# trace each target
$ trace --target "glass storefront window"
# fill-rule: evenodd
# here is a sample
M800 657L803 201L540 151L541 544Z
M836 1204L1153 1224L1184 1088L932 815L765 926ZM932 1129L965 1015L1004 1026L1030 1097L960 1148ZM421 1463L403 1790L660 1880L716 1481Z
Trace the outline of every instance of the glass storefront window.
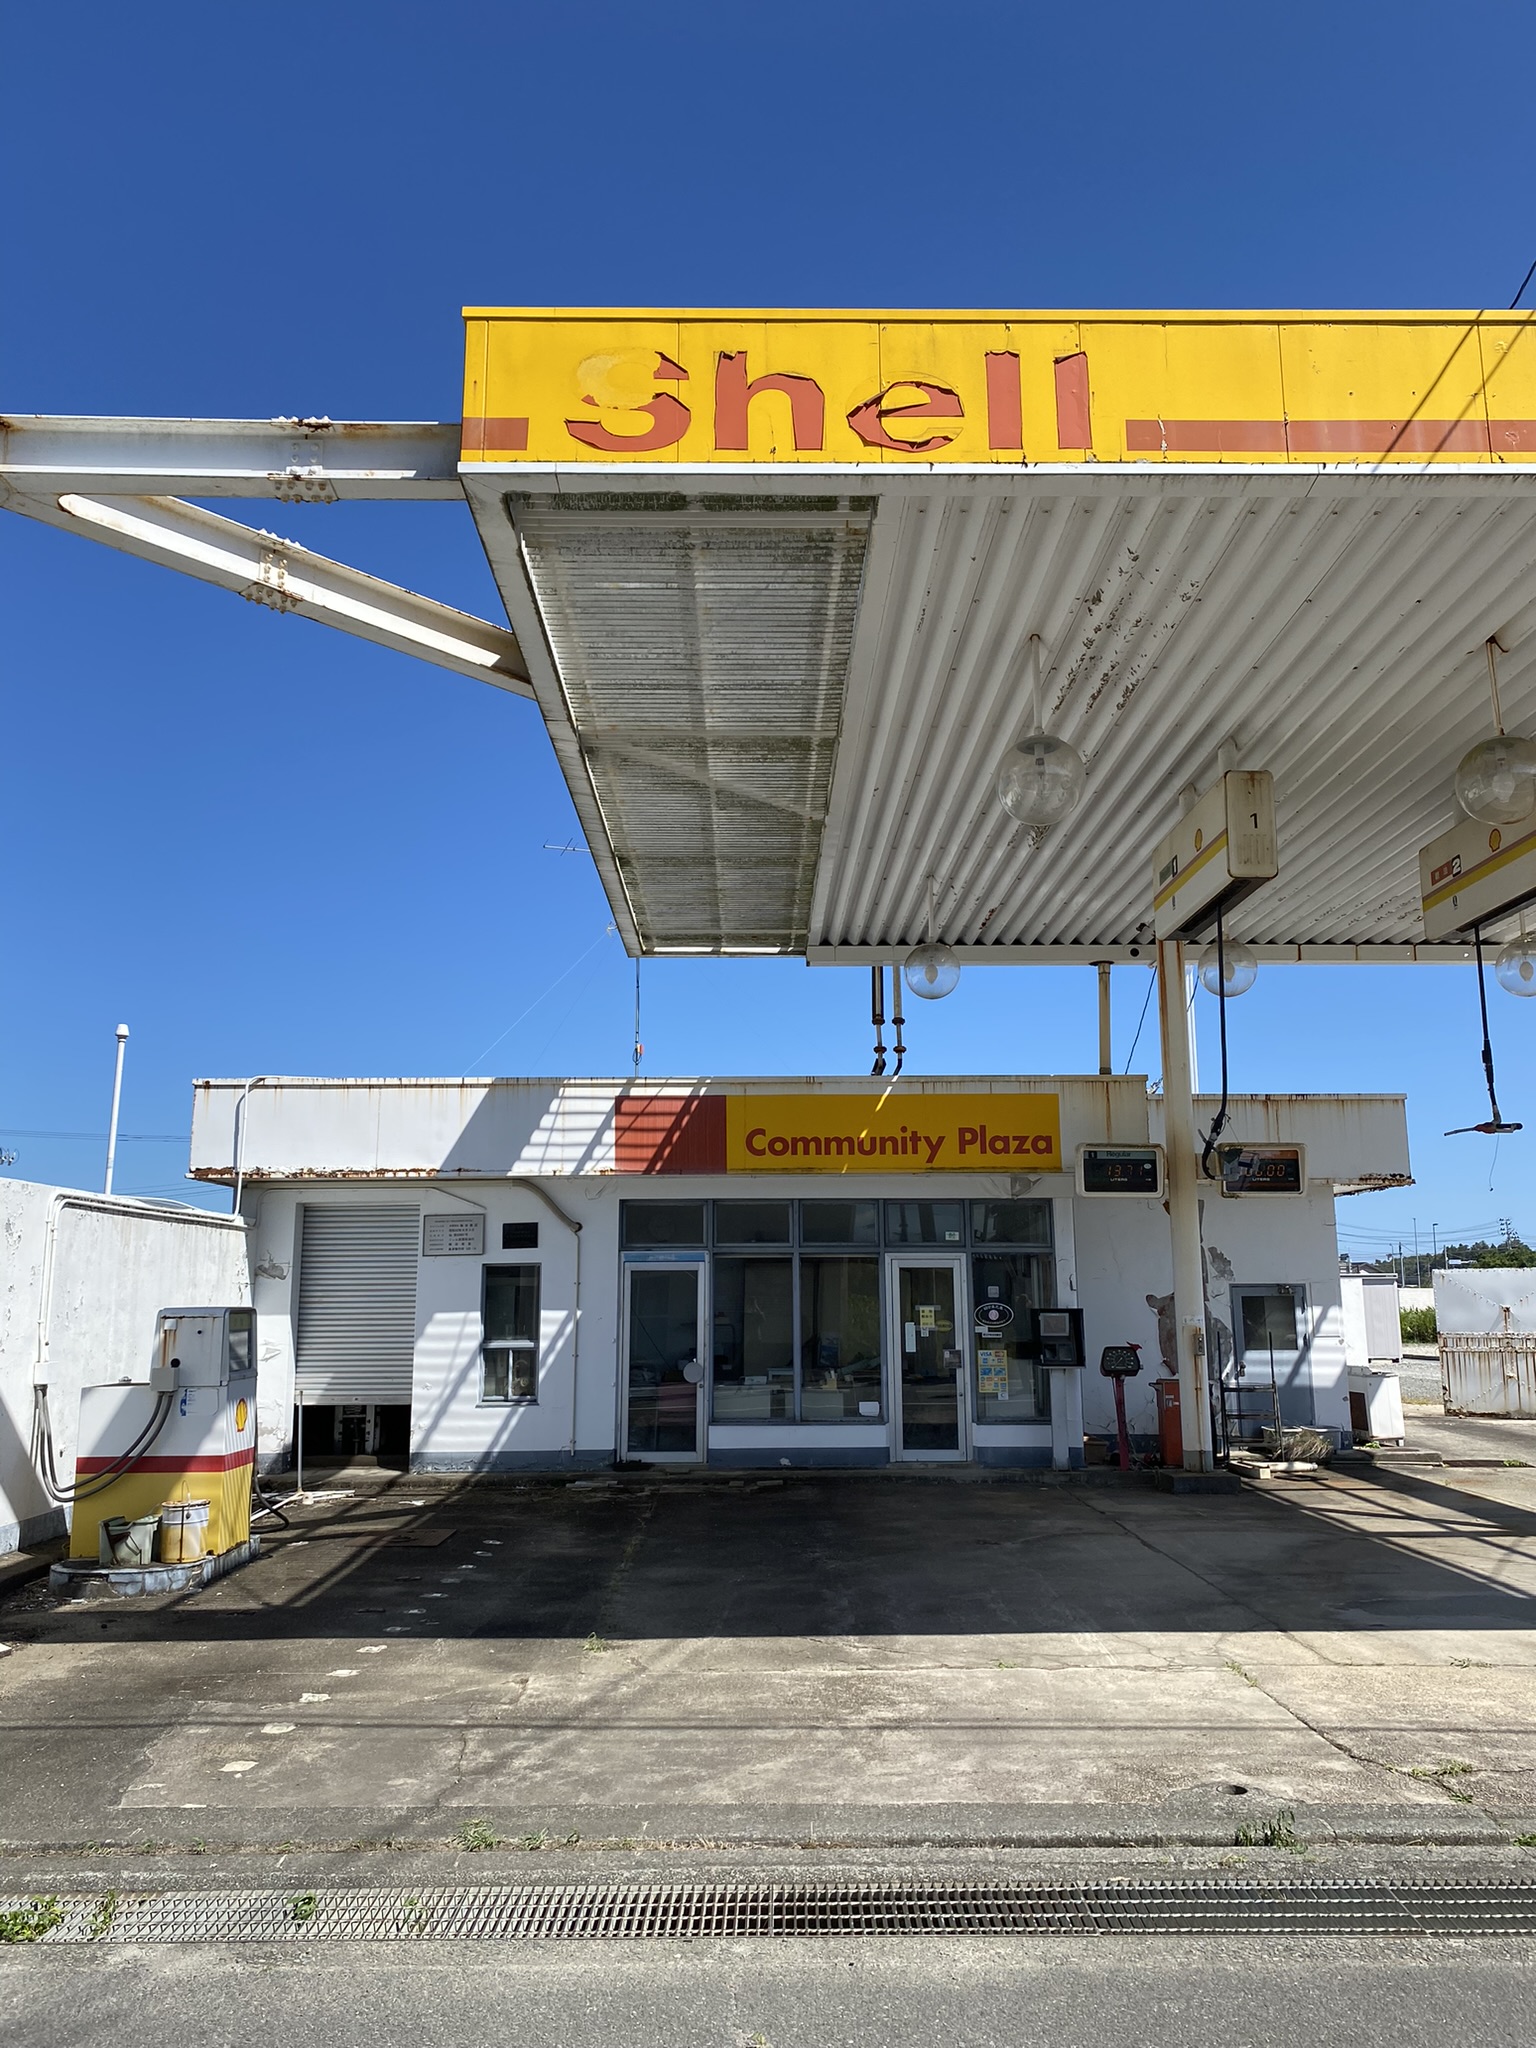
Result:
M800 1204L801 1241L804 1246L873 1246L879 1244L879 1206L874 1200L840 1201L807 1200Z
M713 1417L716 1422L756 1422L794 1419L794 1263L792 1259L719 1256L714 1261L713 1324Z
M632 1201L621 1204L623 1246L633 1250L703 1247L705 1241L705 1204L701 1201L667 1201L645 1202Z
M887 1242L893 1246L920 1245L961 1245L964 1235L964 1205L958 1201L887 1201L885 1205Z
M973 1341L977 1422L988 1423L1032 1423L1049 1419L1048 1376L1024 1350L1029 1309L1054 1306L1052 1260L1044 1254L1019 1252L976 1252L972 1258L973 1305L978 1319ZM988 1306L1012 1311L1012 1321L990 1327L979 1319Z
M879 1261L871 1257L807 1257L801 1260L801 1420L805 1422L878 1421L883 1416Z
M1051 1206L1047 1201L1006 1200L1002 1201L972 1201L971 1206L971 1242L977 1246L995 1244L1047 1246L1053 1242Z
M714 1205L715 1243L722 1247L740 1247L760 1245L788 1246L791 1241L790 1217L791 1207L789 1201L719 1201Z

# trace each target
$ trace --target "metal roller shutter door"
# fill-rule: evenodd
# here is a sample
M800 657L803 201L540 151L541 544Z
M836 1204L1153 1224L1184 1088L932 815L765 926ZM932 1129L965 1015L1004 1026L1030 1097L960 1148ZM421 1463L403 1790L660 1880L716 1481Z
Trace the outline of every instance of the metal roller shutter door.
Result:
M305 1205L302 1227L296 1385L307 1401L345 1403L410 1403L412 1393L416 1286L420 1212L414 1205Z

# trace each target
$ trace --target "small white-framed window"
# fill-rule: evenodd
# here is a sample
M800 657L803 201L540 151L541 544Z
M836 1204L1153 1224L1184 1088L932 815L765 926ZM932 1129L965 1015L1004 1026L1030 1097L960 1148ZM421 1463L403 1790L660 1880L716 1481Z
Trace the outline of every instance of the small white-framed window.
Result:
M540 1267L536 1264L486 1266L483 1270L483 1293L480 1402L487 1405L529 1404L538 1400L540 1297Z

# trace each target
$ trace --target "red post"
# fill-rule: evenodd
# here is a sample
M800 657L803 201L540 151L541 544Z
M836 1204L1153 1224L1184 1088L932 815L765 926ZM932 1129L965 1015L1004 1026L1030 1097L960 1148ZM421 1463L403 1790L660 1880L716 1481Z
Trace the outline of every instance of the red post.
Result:
M1116 1377L1113 1382L1114 1388L1119 1450L1119 1468L1128 1472L1132 1466L1132 1461L1126 1417L1124 1387L1124 1378Z

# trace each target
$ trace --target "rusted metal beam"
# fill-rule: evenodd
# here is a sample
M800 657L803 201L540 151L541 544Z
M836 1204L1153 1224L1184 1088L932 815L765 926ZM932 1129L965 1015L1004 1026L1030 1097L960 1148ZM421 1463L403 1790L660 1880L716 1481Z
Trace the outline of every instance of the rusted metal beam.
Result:
M463 499L459 473L459 422L372 422L319 419L220 420L14 415L0 416L0 476L27 494L235 496L320 504L347 499Z

